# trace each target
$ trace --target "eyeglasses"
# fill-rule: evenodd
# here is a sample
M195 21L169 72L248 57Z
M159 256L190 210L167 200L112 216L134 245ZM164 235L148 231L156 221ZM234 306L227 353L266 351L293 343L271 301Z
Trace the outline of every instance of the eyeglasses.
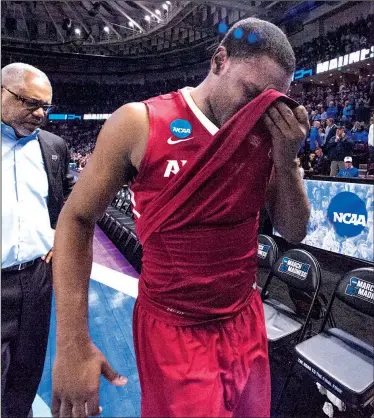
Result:
M0 86L17 98L17 100L21 101L22 103L27 109L32 110L36 110L40 108L42 108L45 114L49 113L56 108L56 106L37 100L29 98L27 98L13 92L4 86Z

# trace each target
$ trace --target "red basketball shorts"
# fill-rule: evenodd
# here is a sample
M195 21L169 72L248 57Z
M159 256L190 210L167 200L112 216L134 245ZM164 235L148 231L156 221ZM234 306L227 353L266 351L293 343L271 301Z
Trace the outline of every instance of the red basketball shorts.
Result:
M141 413L145 417L270 417L270 375L266 334L262 303L259 292L254 291L247 306L233 318L202 325L182 326L169 325L157 319L141 305L137 303L134 312L134 338L138 369L142 393Z

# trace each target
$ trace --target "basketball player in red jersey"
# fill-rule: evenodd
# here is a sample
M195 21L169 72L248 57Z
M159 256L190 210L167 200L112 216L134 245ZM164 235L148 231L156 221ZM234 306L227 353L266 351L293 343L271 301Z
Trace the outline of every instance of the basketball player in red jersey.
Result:
M116 111L106 123L99 136L93 157L83 172L60 217L55 240L54 272L57 318L57 353L54 367L52 412L54 416L83 416L99 414L99 387L101 374L117 387L126 384L126 378L117 374L90 339L88 328L88 286L92 261L92 243L95 224L121 185L132 179L133 207L144 255L137 302L134 313L134 341L142 392L142 416L252 416L261 417L270 415L270 385L267 343L261 300L256 287L256 267L258 212L265 203L274 225L285 238L297 244L305 237L309 207L295 160L298 149L308 130L307 113L303 107L290 108L283 94L288 91L295 66L295 57L286 37L278 28L267 22L251 18L239 22L229 31L213 55L209 75L198 87L185 89L140 103L127 104ZM135 179L130 178L136 168Z

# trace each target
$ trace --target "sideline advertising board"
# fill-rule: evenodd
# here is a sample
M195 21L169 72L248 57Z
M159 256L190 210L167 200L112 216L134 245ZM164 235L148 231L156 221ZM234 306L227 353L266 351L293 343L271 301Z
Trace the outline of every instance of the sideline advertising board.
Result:
M373 185L356 183L313 180L304 180L304 185L311 207L311 214L308 225L306 238L301 242L310 246L370 262L374 262L373 229L374 208L373 195ZM274 230L275 235L281 235Z

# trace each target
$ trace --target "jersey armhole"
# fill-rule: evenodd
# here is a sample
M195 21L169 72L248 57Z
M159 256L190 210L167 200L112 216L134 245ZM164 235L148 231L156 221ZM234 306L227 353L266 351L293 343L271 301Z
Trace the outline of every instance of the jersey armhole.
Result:
M147 142L145 151L144 156L140 164L138 172L135 178L134 177L134 182L141 181L143 178L147 168L149 159L150 157L150 146L151 146L150 142L152 141L153 135L153 122L154 116L152 107L149 103L145 102L143 102L146 107L148 115L149 123L149 130Z

